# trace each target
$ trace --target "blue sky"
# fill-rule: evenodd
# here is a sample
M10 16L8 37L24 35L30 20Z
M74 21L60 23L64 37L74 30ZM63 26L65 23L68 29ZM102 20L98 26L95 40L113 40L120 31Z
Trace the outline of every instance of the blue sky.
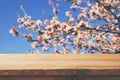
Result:
M17 37L17 38L12 36L9 32L9 30L12 26L10 25L15 24L17 28L18 24L17 21L17 17L16 13L19 12L22 17L23 15L23 14L21 10L20 9L20 3L23 3L26 11L28 15L32 16L32 19L36 20L37 19L42 19L40 20L48 19L51 17L47 15L52 15L52 7L48 4L48 0L0 0L0 53L7 53L11 54L12 53L28 53L28 50L32 49L31 46L32 45L21 37ZM63 21L66 19L63 17L61 17L65 15L64 11L69 9L65 6L68 6L69 4L67 5L62 3L62 1L65 1L63 0L59 3L63 5L61 6L60 4L60 9L61 7L62 11L61 10L58 16L60 16L60 20ZM43 10L47 13L43 14L42 14L42 10ZM21 30L22 32L22 29Z

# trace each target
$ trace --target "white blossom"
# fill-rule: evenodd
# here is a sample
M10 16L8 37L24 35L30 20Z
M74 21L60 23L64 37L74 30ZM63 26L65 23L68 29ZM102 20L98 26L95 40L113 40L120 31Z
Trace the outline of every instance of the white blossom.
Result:
M36 20L36 24L37 26L41 26L42 25L42 21L40 20Z
M31 46L33 47L31 48L35 48L39 47L40 44L37 42L32 42Z

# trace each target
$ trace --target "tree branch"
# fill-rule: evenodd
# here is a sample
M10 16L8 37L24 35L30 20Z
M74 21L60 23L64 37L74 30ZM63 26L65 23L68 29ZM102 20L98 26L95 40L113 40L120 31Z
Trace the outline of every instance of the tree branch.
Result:
M117 17L109 8L110 7L107 7L100 3L99 0L95 0L108 11L119 21L117 22L120 22L120 18Z

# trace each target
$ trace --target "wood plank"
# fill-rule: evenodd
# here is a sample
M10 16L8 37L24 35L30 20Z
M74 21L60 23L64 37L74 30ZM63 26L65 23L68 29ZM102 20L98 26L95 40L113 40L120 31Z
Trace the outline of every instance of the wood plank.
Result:
M118 54L91 54L87 55L83 54L1 54L0 57L0 80L68 80L66 79L71 80L120 80L120 55Z
M120 69L120 55L118 54L114 54L110 55L102 54L90 55L92 54L87 55L79 54L68 54L70 55L63 54L59 55L53 54L42 54L44 55L40 54L12 54L14 55L7 54L4 54L0 55L0 70L14 70L19 69L17 70L21 69L19 70L26 69Z

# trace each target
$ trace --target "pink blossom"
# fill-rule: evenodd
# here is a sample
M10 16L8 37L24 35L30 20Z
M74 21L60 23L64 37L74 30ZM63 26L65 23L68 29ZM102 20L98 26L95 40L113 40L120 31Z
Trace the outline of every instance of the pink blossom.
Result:
M43 40L43 36L42 35L38 35L37 38L38 42L41 42Z
M43 23L45 24L43 25L50 25L50 23L46 18Z
M39 47L40 44L37 42L32 42L31 46L33 47L31 48L35 48Z
M25 21L24 18L18 18L18 20L17 20L19 23L23 23Z
M42 21L40 20L36 20L36 24L37 26L41 26L42 25Z
M18 36L19 32L15 29L17 28L12 28L8 31L14 36Z
M58 54L63 54L63 52L58 50L58 49L55 48L55 53Z
M80 28L83 28L88 27L88 22L81 20L83 21L81 21L76 25Z
M71 5L70 9L71 7L71 9L75 9L79 7L76 5Z
M23 17L27 20L31 20L31 16L26 15Z
M79 14L78 16L78 20L80 20L84 18L86 16L83 14Z
M27 34L23 34L23 36L27 41L31 41L32 39L32 34L26 35Z
M45 46L43 46L42 49L43 51L47 51L49 49Z
M53 13L58 13L60 11L56 8L54 8L53 11Z
M72 16L72 13L70 11L66 11L66 16L70 16L68 17Z

